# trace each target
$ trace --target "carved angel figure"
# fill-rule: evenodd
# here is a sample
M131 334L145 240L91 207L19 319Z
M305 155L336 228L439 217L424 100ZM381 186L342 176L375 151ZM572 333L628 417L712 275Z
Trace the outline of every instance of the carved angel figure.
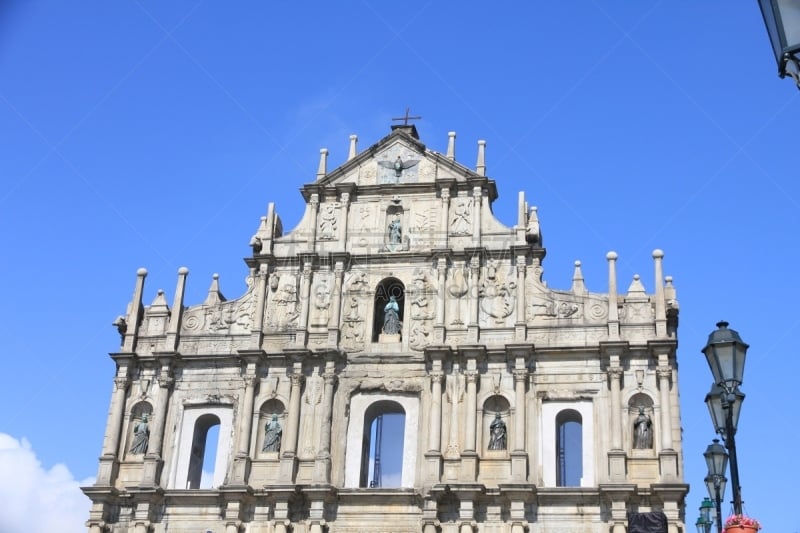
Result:
M378 161L378 164L383 167L386 168L394 169L395 173L395 177L401 177L403 170L410 168L414 166L419 163L419 160L410 160L402 161L401 157L398 155L397 159L393 162L387 161Z

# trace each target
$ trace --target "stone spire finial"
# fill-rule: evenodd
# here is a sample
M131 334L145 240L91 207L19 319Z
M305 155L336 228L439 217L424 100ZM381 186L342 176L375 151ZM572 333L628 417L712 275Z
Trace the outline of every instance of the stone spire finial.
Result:
M664 292L663 263L664 252L660 249L656 249L651 253L654 260L655 290L655 306L656 334L660 336L666 335L666 305Z
M137 278L132 300L128 306L127 315L127 320L123 320L122 324L118 325L119 317L115 323L121 332L120 326L125 326L126 332L123 337L123 351L132 352L135 348L139 327L144 310L142 305L145 279L148 273L144 267L137 270Z
M574 263L574 272L572 280L572 285L571 292L578 294L586 294L587 290L585 285L583 276L581 268L581 263L578 259Z
M448 134L448 143L446 155L447 159L455 160L455 144L456 132L450 131Z
M318 169L317 174L317 180L322 179L327 173L327 161L328 151L325 147L320 150L320 160Z
M348 161L356 157L357 151L357 144L358 136L352 133L349 137L350 142L349 147L348 157Z
M153 301L150 306L150 312L152 313L157 312L162 310L166 311L170 310L165 296L165 291L162 289L158 289L157 295Z
M478 153L476 167L476 173L481 176L486 176L485 150L486 142L485 140L478 140Z
M202 305L211 306L227 301L225 298L220 291L219 284L219 274L215 273L212 276L212 282L206 299Z
M637 296L646 297L646 291L644 286L641 281L639 274L635 274L631 283L628 289L628 296Z
M184 309L183 307L186 281L189 271L187 267L183 266L178 269L178 279L175 293L173 301L173 311L170 316L168 328L164 346L164 351L172 351L177 349L177 337Z
M618 256L615 251L609 251L606 255L608 262L608 304L609 340L615 341L619 339L619 326L618 295L617 280L616 263Z

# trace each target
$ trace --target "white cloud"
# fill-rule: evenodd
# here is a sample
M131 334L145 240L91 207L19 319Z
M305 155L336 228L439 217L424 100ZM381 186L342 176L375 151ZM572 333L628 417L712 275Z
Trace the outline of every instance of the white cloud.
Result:
M0 432L0 531L10 533L30 531L57 531L61 533L86 533L85 523L88 518L90 502L80 490L80 486L94 483L93 479L77 481L65 465L57 464L48 470L43 467L26 439L19 440Z

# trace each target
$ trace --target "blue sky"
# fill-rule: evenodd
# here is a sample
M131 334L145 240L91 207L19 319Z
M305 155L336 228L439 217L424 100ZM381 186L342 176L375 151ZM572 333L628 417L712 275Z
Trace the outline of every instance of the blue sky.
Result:
M180 265L190 268L187 304L201 303L215 271L228 298L243 293L248 240L272 200L288 229L298 221L303 204L297 188L314 180L320 148L330 149L330 169L346 160L349 134L358 134L362 150L387 134L390 122L410 105L423 141L434 150L445 151L448 131L457 131L456 159L473 166L478 138L487 140L487 168L501 193L493 212L511 225L519 189L539 208L547 254L544 277L552 288L569 288L574 260L580 259L589 290L607 291L606 251L616 250L621 287L639 272L649 292L653 290L652 249L665 250L665 273L673 276L681 306L679 359L686 481L692 484L686 522L693 524L705 490L702 452L714 436L703 400L712 379L700 351L718 319L727 319L751 346L743 388L746 396L737 437L745 509L772 531L800 531L794 504L796 468L791 466L800 419L791 403L798 373L796 300L797 231L800 200L795 141L800 101L792 82L779 79L756 1L609 1L486 3L402 2L85 2L4 0L0 2L0 273L6 301L1 321L0 428L3 456L20 470L0 468L0 495L14 492L38 503L53 497L41 486L63 487L65 495L96 473L115 368L107 353L118 348L118 335L110 324L131 299L137 267L147 267L146 304L163 288L171 301ZM60 483L33 483L27 492L11 486L17 479L52 479ZM86 509L78 508L76 531L81 531ZM3 528L17 530L11 517Z

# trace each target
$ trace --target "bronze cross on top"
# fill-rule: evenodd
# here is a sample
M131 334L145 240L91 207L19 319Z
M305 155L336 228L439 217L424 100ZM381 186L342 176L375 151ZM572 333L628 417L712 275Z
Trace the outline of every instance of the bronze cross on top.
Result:
M409 120L415 120L423 118L420 116L411 116L409 115L410 111L410 107L407 107L405 112L405 116L404 117L394 118L390 119L393 121L403 121L403 125L407 126Z

